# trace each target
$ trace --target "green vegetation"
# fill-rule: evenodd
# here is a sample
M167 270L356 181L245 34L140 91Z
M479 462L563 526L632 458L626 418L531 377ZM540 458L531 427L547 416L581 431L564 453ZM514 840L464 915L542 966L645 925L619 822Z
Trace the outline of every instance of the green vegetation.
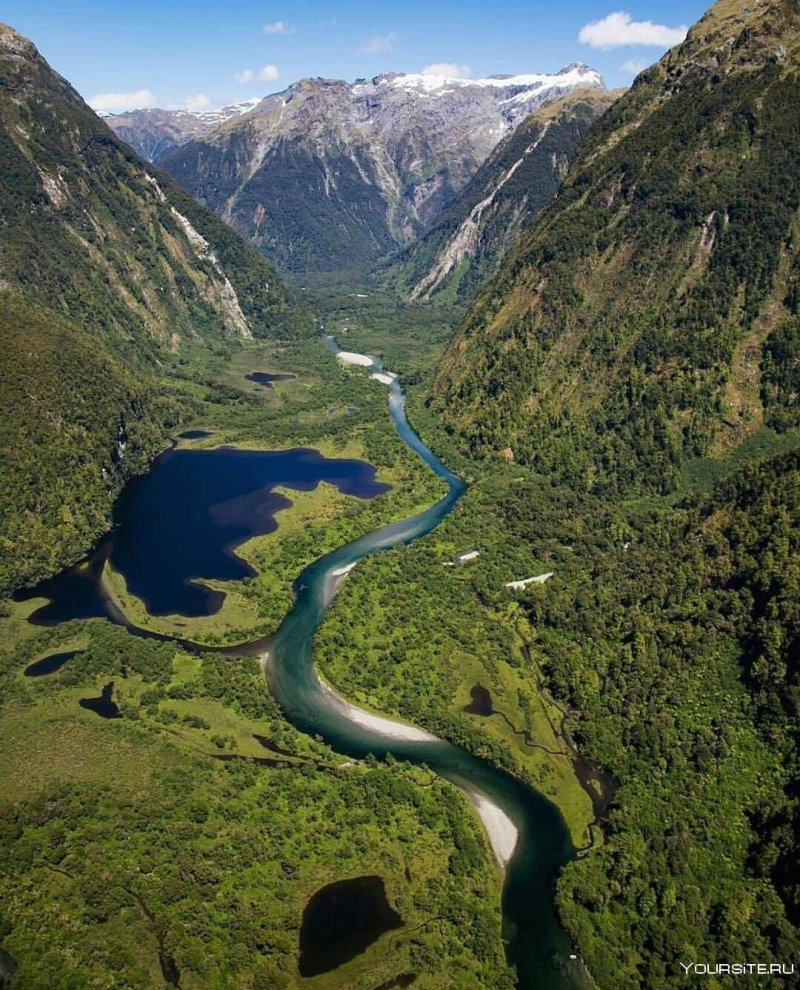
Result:
M485 868L488 854L477 821L454 789L417 769L346 761L286 726L265 688L256 660L185 656L170 645L141 640L100 621L33 633L7 618L4 631L12 646L0 653L3 747L0 757L0 824L4 853L0 870L0 928L4 946L19 962L18 982L28 990L116 986L157 987L167 983L159 958L179 971L181 987L196 990L314 986L324 990L370 990L404 972L415 972L421 988L512 987L500 950L498 876ZM297 972L299 927L305 902L325 882L366 873L383 876L389 900L405 923L349 963L308 983ZM20 676L25 664L81 632L90 645L57 674L31 681ZM107 721L78 707L77 700L112 679L124 718ZM278 756L253 740L254 732L291 756ZM237 758L237 754L276 759L272 767Z
M573 712L574 731L584 754L609 769L621 783L608 823L606 846L568 867L560 885L559 908L601 986L661 988L679 983L679 961L690 959L794 959L800 946L798 880L798 700L800 696L798 585L798 521L800 517L800 456L796 453L751 465L679 508L646 512L621 530L606 511L560 578L526 601L536 634L535 652L557 697Z
M553 557L566 554L546 538L541 515L536 549L519 540L520 531L531 540L531 531L502 508L508 500L518 509L536 490L517 473L509 471L496 476L478 475L459 506L433 535L410 546L363 561L347 578L321 628L315 656L323 674L341 694L368 709L396 714L516 773L558 804L568 822L576 848L588 844L587 827L593 816L590 798L581 788L571 764L572 749L559 732L563 714L538 687L538 674L524 652L534 636L514 593L503 588L506 582L554 568ZM478 683L490 691L495 714L488 717L466 713L472 687ZM481 557L460 566L449 566L459 551L478 548ZM564 537L562 516L555 515L552 533Z
M796 401L790 387L792 361L782 357L797 314L797 206L800 190L795 151L800 140L800 79L795 71L800 35L797 5L776 0L752 9L736 3L719 3L678 48L650 70L592 127L556 200L515 246L499 273L481 293L440 367L432 396L435 407L473 453L493 453L522 462L575 488L605 496L668 492L676 486L684 459L720 453L756 431L766 418L776 426L786 421L785 405Z

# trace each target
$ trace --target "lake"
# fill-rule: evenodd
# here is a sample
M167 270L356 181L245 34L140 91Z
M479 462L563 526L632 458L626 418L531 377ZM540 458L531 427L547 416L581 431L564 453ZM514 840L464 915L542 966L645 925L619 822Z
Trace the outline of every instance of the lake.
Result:
M129 592L140 598L153 615L180 614L193 617L214 614L222 605L225 593L204 587L196 579L231 581L253 576L254 570L235 551L247 539L272 532L277 528L276 514L292 503L277 487L309 492L323 482L335 486L341 493L366 500L385 493L392 487L377 480L375 467L359 459L329 458L310 448L270 451L224 447L204 450L172 449L159 456L148 474L129 483L114 506L114 528L101 542L87 561L30 591L26 597L43 596L52 600L33 615L33 622L48 623L105 615L108 610L99 581L106 560L125 577Z

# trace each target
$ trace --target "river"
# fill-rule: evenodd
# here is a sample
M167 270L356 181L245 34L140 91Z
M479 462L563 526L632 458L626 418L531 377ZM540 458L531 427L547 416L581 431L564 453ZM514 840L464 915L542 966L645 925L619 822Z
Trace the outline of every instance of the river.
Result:
M354 757L391 755L418 764L423 763L461 788L497 834L495 853L501 859L506 858L503 897L503 922L508 961L517 967L519 990L571 990L591 984L555 914L553 900L556 873L574 854L566 823L557 808L545 797L508 774L450 744L417 730L418 738L401 738L402 727L390 720L368 724L354 709L337 698L320 680L313 665L313 640L336 591L342 572L368 555L426 536L451 512L465 491L465 484L433 454L410 426L405 412L405 396L396 378L389 385L389 410L399 435L449 487L446 495L434 506L410 518L379 529L314 562L301 573L295 583L296 602L273 637L263 645L268 652L266 667L270 687L287 718L303 732L320 734L336 750ZM517 832L512 852L501 836L509 834L509 822ZM336 352L336 341L326 336L327 345ZM381 372L380 362L376 361L372 370Z
M508 961L517 968L519 990L581 990L594 985L559 924L554 908L555 877L575 853L565 821L553 802L508 773L419 728L361 711L340 698L319 678L313 664L314 638L344 576L366 556L427 536L453 510L467 486L438 459L413 430L406 417L405 396L396 377L384 373L380 361L376 360L364 370L382 376L377 380L389 391L389 410L399 436L447 485L447 494L433 506L408 519L384 526L321 558L303 570L294 583L295 602L274 636L224 650L228 653L261 656L270 688L287 719L302 732L319 735L338 752L359 759L371 754L426 765L462 790L481 816L494 854L505 870L502 900L503 933ZM90 558L90 565L68 572L33 591L51 599L32 619L49 624L71 618L104 615L138 635L167 639L132 626L102 592L101 570L109 550ZM339 352L334 338L323 336L332 353Z

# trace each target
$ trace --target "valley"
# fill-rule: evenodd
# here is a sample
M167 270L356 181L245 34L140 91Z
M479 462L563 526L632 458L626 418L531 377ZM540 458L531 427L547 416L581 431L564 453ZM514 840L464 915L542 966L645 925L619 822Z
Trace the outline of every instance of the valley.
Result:
M0 509L0 976L11 990L115 988L216 990L680 990L687 960L766 960L792 966L800 950L800 610L800 366L797 148L800 15L793 0L720 0L627 90L607 91L598 71L578 62L551 73L480 75L457 64L343 80L307 77L274 95L210 109L136 110L97 116L26 38L0 24Z

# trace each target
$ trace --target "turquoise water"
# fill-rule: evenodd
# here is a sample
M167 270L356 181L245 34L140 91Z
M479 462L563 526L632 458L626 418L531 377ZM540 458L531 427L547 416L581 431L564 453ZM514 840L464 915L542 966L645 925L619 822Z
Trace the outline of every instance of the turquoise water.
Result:
M559 810L544 796L504 772L442 740L400 740L356 722L345 707L323 687L313 668L313 640L336 591L336 572L371 554L421 538L431 532L452 510L465 491L465 484L432 453L410 426L405 411L405 397L397 380L389 388L389 408L399 435L448 486L448 492L436 505L410 518L379 529L314 562L301 573L295 583L296 602L275 635L261 646L270 653L267 669L270 686L286 717L302 731L321 735L334 749L354 757L392 755L396 758L425 764L467 792L477 792L501 809L519 829L518 844L507 867L503 896L504 935L509 961L517 967L520 990L562 990L585 986L586 980L580 963L570 958L574 951L556 918L553 905L554 882L557 872L574 854L568 830ZM337 343L326 336L327 343L335 352Z

